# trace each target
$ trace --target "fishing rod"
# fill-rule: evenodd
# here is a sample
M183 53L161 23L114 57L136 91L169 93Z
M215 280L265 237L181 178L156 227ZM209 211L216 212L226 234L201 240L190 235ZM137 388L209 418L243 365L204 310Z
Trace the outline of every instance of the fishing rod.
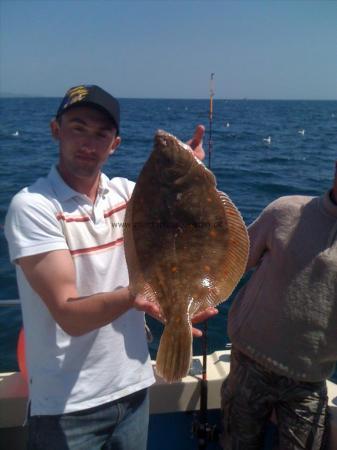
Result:
M194 433L197 437L198 441L198 450L203 450L207 449L207 443L215 440L215 427L208 424L208 391L207 368L208 329L208 321L206 320L203 325L202 348L202 370L200 384L200 399L199 420L194 423L193 428ZM211 171L212 141L213 110L214 84L214 77L215 73L211 73L210 82L210 93L209 116L209 126L208 149L208 167Z
M211 161L213 145L212 138L213 115L213 98L215 93L214 86L214 79L215 73L211 73L210 82L210 94L209 115L209 129L208 150L208 167L211 171Z

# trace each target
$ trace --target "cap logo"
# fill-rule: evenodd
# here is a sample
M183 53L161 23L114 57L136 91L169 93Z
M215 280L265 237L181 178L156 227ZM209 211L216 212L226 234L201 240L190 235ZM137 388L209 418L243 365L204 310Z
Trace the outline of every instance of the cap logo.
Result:
M86 86L78 86L68 90L65 100L64 104L62 105L62 109L66 109L69 106L84 99L88 94L88 90Z

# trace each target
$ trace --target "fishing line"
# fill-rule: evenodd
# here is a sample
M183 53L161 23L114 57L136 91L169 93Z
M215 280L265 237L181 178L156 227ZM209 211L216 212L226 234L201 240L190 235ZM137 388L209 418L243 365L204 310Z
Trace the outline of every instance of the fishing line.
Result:
M211 73L210 82L210 94L209 115L209 129L208 150L208 167L211 171L211 167L212 147L213 145L212 140L212 136L213 116L213 99L215 91L214 88L214 79L215 73Z

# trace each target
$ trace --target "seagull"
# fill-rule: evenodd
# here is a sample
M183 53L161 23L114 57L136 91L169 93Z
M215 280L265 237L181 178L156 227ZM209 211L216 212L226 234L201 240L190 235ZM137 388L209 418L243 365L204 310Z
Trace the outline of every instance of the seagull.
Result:
M263 143L264 142L268 144L271 144L271 138L269 135L268 137L263 139Z
M226 126L226 127L230 127L230 125L227 121Z
M17 136L19 136L19 131L18 130L11 135L16 137Z
M304 135L305 133L305 129L301 129L297 131L299 132L297 133Z

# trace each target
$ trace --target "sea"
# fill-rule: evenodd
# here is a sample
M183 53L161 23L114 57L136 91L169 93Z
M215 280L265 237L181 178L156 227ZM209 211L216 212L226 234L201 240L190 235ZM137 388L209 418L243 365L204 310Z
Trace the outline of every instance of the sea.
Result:
M121 99L121 130L122 142L116 153L108 160L104 171L109 177L122 176L135 181L152 148L154 132L158 129L164 129L186 141L192 137L196 124L204 124L206 128L204 147L207 153L205 164L210 166L217 179L218 189L227 193L239 209L247 225L255 219L266 205L278 197L291 194L320 195L331 186L337 158L337 101L220 100L215 98L213 104L213 117L211 125L209 119L209 99L200 100L148 99ZM57 159L58 147L51 137L49 126L61 99L57 98L0 98L0 301L18 298L14 267L10 264L3 226L7 209L11 198L17 191L35 181L38 177L45 176ZM16 353L18 334L22 324L20 306L0 307L0 372L18 370ZM224 348L229 341L226 331L227 312L237 290L229 300L219 306L219 314L208 321L207 340L207 353ZM163 326L149 318L149 323L154 339L150 346L151 357L155 356ZM206 341L194 339L194 354L200 354ZM332 377L337 382L337 371ZM243 279L237 289L247 280Z

